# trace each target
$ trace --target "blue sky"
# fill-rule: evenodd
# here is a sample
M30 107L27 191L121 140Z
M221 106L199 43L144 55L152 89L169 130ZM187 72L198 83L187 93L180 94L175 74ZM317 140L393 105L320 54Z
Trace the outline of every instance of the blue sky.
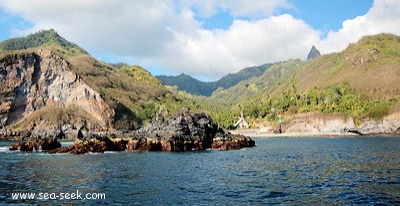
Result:
M292 3L297 8L290 13L295 17L302 19L308 24L312 26L313 28L321 31L325 34L331 30L335 31L339 30L342 26L343 21L357 17L366 14L373 5L373 0L330 0L326 1L316 0L297 0Z
M319 30L326 34L331 30L339 30L342 26L343 21L357 17L366 14L373 4L373 0L335 0L331 1L311 0L296 0L291 2L292 6L291 8L279 9L274 14L281 14L288 13L297 18L301 19L314 28ZM208 29L228 29L235 17L227 10L219 9L217 13L210 17L206 18L199 18L200 21L203 21L203 28ZM238 18L245 18L239 16Z
M286 60L293 58L305 59L313 44L323 53L327 53L340 51L363 36L385 32L389 33L400 34L400 1L394 0L334 0L330 1L304 0L271 0L267 1L251 0L223 0L215 1L193 0L167 0L161 1L153 0L139 1L117 0L84 0L80 1L60 0L38 0L34 1L16 0L11 1L0 0L0 41L13 37L26 35L39 30L53 28L63 37L81 46L95 57L107 62L124 62L141 65L154 74L175 75L185 73L206 81L215 80L229 73L234 73L245 67Z

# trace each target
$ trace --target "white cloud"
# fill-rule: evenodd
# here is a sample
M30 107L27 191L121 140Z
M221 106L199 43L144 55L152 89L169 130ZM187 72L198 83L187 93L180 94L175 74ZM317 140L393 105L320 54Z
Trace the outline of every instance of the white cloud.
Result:
M86 50L97 56L115 56L136 62L128 62L146 66L150 65L177 73L183 72L210 80L214 80L228 73L236 72L245 67L271 62L282 61L292 58L306 58L308 52L313 44L324 53L345 49L348 43L357 41L362 35L384 32L391 32L400 35L399 0L376 0L369 12L363 16L343 22L343 28L338 31L331 31L325 39L320 40L321 32L314 29L301 20L287 14L277 16L273 15L277 8L292 8L287 0L273 0L269 1L249 0L222 0L218 1L198 0L154 0L138 1L116 0L82 0L78 1L62 0L38 0L34 1L16 0L0 0L0 4L6 11L32 22L33 27L23 31L24 35L41 29L53 28L66 38L80 45ZM248 17L241 20L236 19L228 30L207 30L203 29L197 17L204 18L211 16L221 9L227 11L236 17Z
M56 1L52 0L26 1L16 0L11 2L2 1L3 6L14 13L18 14L34 24L34 27L24 32L26 33L48 28L53 28L66 38L77 43L86 49L98 53L110 53L118 55L143 57L157 55L160 47L174 38L165 25L167 20L174 15L171 9L172 5L171 1L162 1L152 0L128 2L122 0L116 1L104 1L100 2L95 0L74 1L62 0Z
M330 31L326 39L322 40L319 45L320 49L322 53L327 53L340 51L346 48L349 43L353 43L358 41L362 36L368 35L372 35L380 33L391 33L395 34L400 35L400 1L396 0L375 0L372 8L365 15L356 17L356 18L344 21L342 27L339 31Z
M319 33L300 20L286 14L287 15L274 16L269 18L256 21L235 21L230 29L221 39L227 46L232 53L236 56L256 64L271 62L306 56L312 44L318 40Z
M296 19L289 15L283 15L255 21L250 21L236 20L229 30L215 30L211 31L198 29L196 34L187 35L186 33L175 32L175 41L171 43L167 55L160 59L164 63L168 64L180 72L188 73L199 76L215 76L220 77L229 73L236 72L245 67L249 66L260 65L269 62L275 62L292 58L305 58L311 47L314 43L318 41L319 33L313 30L301 20Z

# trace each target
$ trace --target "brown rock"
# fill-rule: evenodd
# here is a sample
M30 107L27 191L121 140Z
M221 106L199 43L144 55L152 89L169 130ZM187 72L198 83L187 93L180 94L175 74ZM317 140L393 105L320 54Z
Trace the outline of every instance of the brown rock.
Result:
M212 149L221 150L232 150L241 149L247 147L254 147L255 145L255 141L248 137L238 135L236 136L232 136L228 138L226 137L219 138L215 141L212 143L211 147Z
M57 148L61 148L61 143L56 140L58 139L39 139L41 140L22 142L17 142L12 144L9 148L9 150L14 151L16 150L30 152L41 151L45 151L52 150Z

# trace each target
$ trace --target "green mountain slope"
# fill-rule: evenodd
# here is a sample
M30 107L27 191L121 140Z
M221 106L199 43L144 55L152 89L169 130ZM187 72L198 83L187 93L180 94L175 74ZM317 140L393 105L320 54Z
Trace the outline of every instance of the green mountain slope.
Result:
M182 75L174 76L169 76L161 75L156 77L165 85L172 86L176 86L181 90L189 93L194 95L209 96L210 96L215 89L215 84L213 83L203 82L196 79L190 76L185 74L180 74Z
M305 63L298 59L296 60L290 60L286 62L278 63L271 66L262 74L247 80L243 81L232 87L228 89L220 89L214 92L211 98L215 100L219 100L234 104L246 99L254 95L262 95L267 92L271 92L273 87L278 84L295 74Z
M246 99L235 102L245 108L245 114L252 118L266 117L271 120L280 115L310 112L337 113L350 115L355 119L356 123L363 119L370 118L379 119L399 109L400 89L399 81L400 77L400 37L392 34L381 34L365 37L355 44L349 45L347 49L342 52L324 55L311 61L299 62L299 66L293 74L284 77L274 85L262 87ZM250 85L259 83L255 78L246 84Z
M0 53L3 53L11 51L31 49L32 48L45 48L50 49L65 56L73 56L85 54L89 54L77 45L73 43L68 41L60 36L57 32L52 29L48 30L44 30L34 33L35 34L30 34L25 37L16 38L12 38L4 41L0 43Z
M183 74L176 76L167 76L161 75L156 77L165 85L172 86L177 86L181 90L189 93L195 95L207 96L211 96L218 88L227 89L234 86L240 82L258 76L262 75L272 64L264 64L264 65L246 68L234 74L229 74L223 77L219 80L214 82L203 82L196 79L188 75Z
M217 84L216 88L223 87L221 88L227 89L237 84L242 81L250 79L261 75L269 68L275 64L265 64L258 66L250 67L243 69L238 72L233 74L229 74L223 77L215 83Z
M352 89L374 98L383 99L397 98L400 93L400 85L398 82L400 75L400 37L395 35L387 34L382 34L373 36L367 36L361 39L358 43L349 45L347 49L342 52L326 55L317 59L309 64L295 76L298 81L298 87L303 91L309 91L314 87L325 88L344 83L348 84Z

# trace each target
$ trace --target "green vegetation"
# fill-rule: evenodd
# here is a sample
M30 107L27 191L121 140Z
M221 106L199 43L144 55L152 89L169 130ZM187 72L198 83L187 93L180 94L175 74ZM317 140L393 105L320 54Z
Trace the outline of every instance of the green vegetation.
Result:
M60 36L52 29L48 30L43 30L33 34L31 34L25 37L16 38L12 38L4 41L0 43L0 52L6 52L18 50L24 50L32 48L46 48L51 49L55 52L59 53L65 56L74 56L88 53L82 49L77 45L66 40Z
M167 89L162 85L160 81L140 66L127 66L117 69L108 64L96 60L88 55L81 55L72 57L68 60L71 64L71 69L77 73L90 87L99 92L102 96L114 109L116 113L114 123L117 128L129 129L138 128L147 122L151 121L160 107L168 108L175 112L184 105L174 106L175 104L179 104L179 100L169 93Z
M207 96L211 95L214 89L214 85L215 84L211 83L202 82L190 76L185 74L182 74L175 77L165 76L161 75L156 77L165 85L172 86L178 86L179 89L195 95Z
M277 116L301 113L314 112L329 114L340 114L351 115L355 120L356 125L366 118L380 119L399 107L400 93L400 85L398 81L400 74L400 54L400 37L389 34L382 34L363 38L356 44L352 44L344 52L325 55L312 61L305 62L294 60L273 65L260 77L243 82L227 90L220 90L214 93L212 98L221 100L225 99L231 108L239 107L243 109L244 113L248 120L253 121L263 119L271 121L276 121ZM225 118L231 118L227 114ZM236 110L236 114L240 113Z
M119 63L107 63L110 65L118 69L125 67L129 67L130 66L126 63L121 62Z
M295 74L305 63L297 59L275 64L268 68L263 74L245 81L243 81L232 87L228 89L224 89L220 88L219 90L215 91L211 98L215 100L220 101L226 102L232 104L236 104L249 98L254 95L258 96L262 96L266 94L274 93L280 93L281 91L278 87L287 79Z
M188 75L183 74L176 76L165 76L161 75L156 77L165 85L172 86L177 86L181 90L194 95L206 96L210 96L216 91L222 89L227 89L232 87L243 81L262 75L267 69L274 64L265 64L260 66L246 68L234 74L229 74L225 76L219 80L214 82L203 82L196 79Z

